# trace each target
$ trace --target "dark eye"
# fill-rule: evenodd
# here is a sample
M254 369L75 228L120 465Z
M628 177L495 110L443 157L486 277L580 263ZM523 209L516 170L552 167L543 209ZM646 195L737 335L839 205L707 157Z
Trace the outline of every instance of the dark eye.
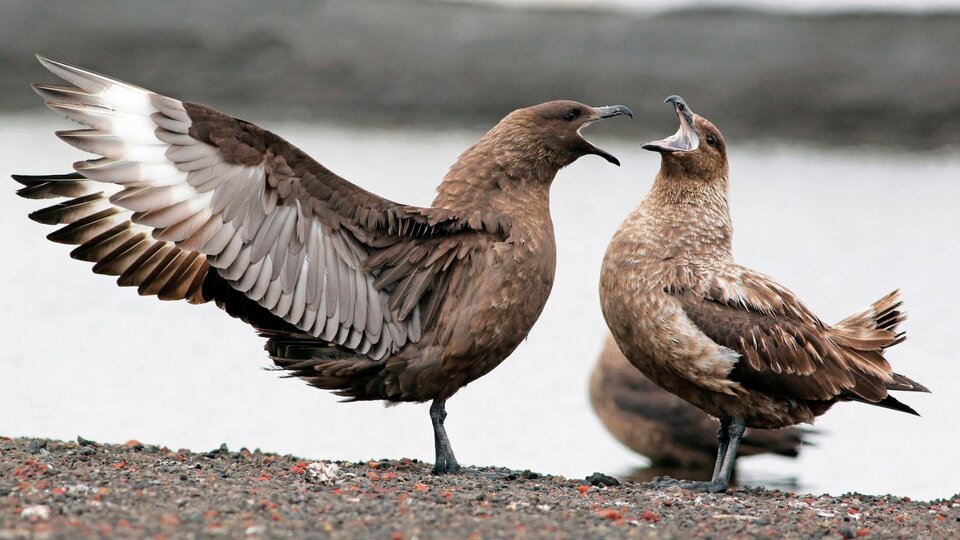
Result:
M711 146L716 146L716 138L712 135L707 135L706 140L707 144Z
M566 113L563 117L566 121L572 121L578 117L579 115L579 110L575 109L572 109Z

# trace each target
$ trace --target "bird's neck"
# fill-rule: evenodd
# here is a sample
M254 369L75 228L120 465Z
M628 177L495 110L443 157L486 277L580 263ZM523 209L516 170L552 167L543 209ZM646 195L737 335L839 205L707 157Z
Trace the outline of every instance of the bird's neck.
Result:
M451 168L438 187L433 205L461 212L486 211L496 210L505 213L549 213L549 190L554 178L561 167L555 164L558 160L544 151L533 151L530 141L521 134L502 130L499 125L462 154Z
M670 172L669 170L661 169L656 178L647 197L665 206L690 205L716 210L725 214L729 214L728 195L729 180L726 174L713 176L705 179L695 176Z
M666 242L676 241L702 253L708 253L714 256L729 256L732 252L732 228L728 199L728 179L726 174L706 179L661 170L647 196L638 208L642 214L658 223L661 234L670 237Z

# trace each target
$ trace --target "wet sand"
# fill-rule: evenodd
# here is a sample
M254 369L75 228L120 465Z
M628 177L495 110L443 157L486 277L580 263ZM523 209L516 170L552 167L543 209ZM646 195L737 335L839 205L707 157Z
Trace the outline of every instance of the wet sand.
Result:
M953 538L960 534L960 495L948 500L923 502L892 496L815 496L749 488L713 495L675 489L653 490L646 484L628 482L607 486L613 480L597 474L591 481L487 467L472 467L459 476L432 477L427 463L406 459L355 463L326 461L245 450L232 452L223 447L201 454L131 441L125 445L103 445L79 437L77 442L0 437L0 539L26 538L258 537L409 538L692 538L724 537L851 538Z

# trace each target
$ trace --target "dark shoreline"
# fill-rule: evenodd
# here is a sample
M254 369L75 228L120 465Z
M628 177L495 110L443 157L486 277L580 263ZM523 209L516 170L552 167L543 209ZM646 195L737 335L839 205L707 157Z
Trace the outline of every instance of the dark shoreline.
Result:
M827 145L863 144L928 149L956 146L960 131L960 12L803 14L721 9L645 13L612 9L584 10L411 0L291 1L266 9L255 0L195 2L184 0L126 6L105 0L78 3L49 0L9 0L0 27L6 42L0 52L0 111L41 110L27 84L52 79L32 58L38 52L108 73L177 97L208 103L254 121L267 118L319 118L388 126L489 125L515 107L562 97L597 104L625 103L635 110L637 121L610 127L632 137L660 136L676 127L661 99L679 93L736 140L775 138Z
M926 503L892 496L815 496L749 488L716 495L695 493L674 488L653 491L648 485L629 482L607 487L601 477L590 481L486 467L470 467L464 475L440 477L428 475L429 465L410 459L332 463L246 450L231 452L224 447L201 454L132 442L109 446L80 438L75 442L0 437L0 538L201 537L210 536L364 538L624 538L756 537L819 538L953 538L960 533L960 496Z

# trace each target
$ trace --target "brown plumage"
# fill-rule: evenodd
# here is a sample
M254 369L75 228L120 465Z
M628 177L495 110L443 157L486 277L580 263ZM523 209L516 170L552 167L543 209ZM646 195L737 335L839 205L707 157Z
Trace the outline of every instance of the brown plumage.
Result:
M538 318L553 283L556 251L548 202L550 185L559 169L590 153L617 164L616 158L583 139L579 129L599 119L630 113L624 106L594 108L570 101L557 101L514 111L462 154L441 183L433 208L400 205L350 184L275 134L202 105L178 101L83 69L41 58L42 64L74 86L34 85L49 107L92 129L57 133L65 142L103 157L74 164L75 174L39 177L14 177L26 186L17 193L28 198L65 197L69 200L31 214L33 220L65 226L50 235L52 241L78 245L71 256L95 263L94 272L118 276L118 284L164 300L213 301L231 315L252 324L267 340L266 349L277 366L317 387L332 390L350 400L433 401L431 409L437 452L436 473L458 469L443 427L444 402L460 388L493 369L515 349Z
M691 112L681 98L671 96L681 127L675 136L643 146L662 154L662 165L649 194L626 219L610 243L603 264L600 289L603 314L619 346L631 363L655 383L720 419L730 437L723 434L713 482L689 485L714 490L725 489L744 427L777 428L812 421L838 401L859 401L914 414L914 410L888 394L888 390L927 391L922 385L894 372L884 356L884 350L905 340L897 326L904 318L898 291L890 294L859 313L833 326L820 321L794 294L768 277L737 264L731 254L732 230L727 201L729 171L723 137L714 125Z
M705 469L714 467L719 422L686 401L664 390L649 380L623 356L612 336L608 336L590 379L589 396L594 411L607 429L620 443L651 460L651 466L661 468ZM746 456L770 453L790 457L796 457L804 440L805 430L791 427L777 430L746 429L739 455Z

